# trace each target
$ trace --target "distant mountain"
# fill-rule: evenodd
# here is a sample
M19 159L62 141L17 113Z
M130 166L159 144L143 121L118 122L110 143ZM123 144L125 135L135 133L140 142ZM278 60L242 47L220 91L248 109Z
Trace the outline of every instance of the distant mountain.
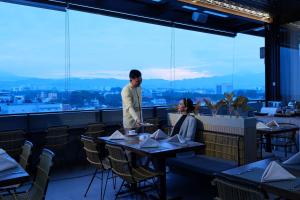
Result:
M201 78L178 80L173 82L172 85L177 89L185 89L208 88L215 89L216 85L227 84L227 83L231 84L233 80L233 89L254 89L257 87L262 87L264 84L264 73L258 73L256 74L238 75L217 76L206 78ZM65 79L51 79L29 78L14 76L8 74L4 75L0 73L0 89L9 89L17 87L27 87L35 89L40 89L44 90L51 89L64 90L65 83ZM98 78L92 79L70 78L70 90L100 90L105 88L118 87L122 87L128 83L128 80L110 79ZM144 79L142 86L149 89L156 88L170 88L170 81L165 80L161 79Z

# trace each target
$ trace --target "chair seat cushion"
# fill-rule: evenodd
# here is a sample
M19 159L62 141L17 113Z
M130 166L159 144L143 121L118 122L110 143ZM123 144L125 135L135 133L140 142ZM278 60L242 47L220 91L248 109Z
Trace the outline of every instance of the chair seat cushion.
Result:
M208 156L204 155L196 155L192 156L186 157L181 157L171 158L167 160L167 165L172 168L173 167L176 169L186 170L194 173L212 175L217 172L219 172L236 167L238 165L237 162L222 159Z

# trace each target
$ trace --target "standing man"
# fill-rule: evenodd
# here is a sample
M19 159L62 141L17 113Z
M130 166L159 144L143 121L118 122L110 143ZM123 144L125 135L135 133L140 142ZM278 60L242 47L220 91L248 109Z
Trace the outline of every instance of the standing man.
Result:
M130 71L129 75L130 83L123 87L121 94L122 98L123 116L123 126L126 132L129 130L135 129L140 127L140 126L143 121L142 112L141 108L142 104L141 88L140 86L142 82L142 75L140 71L135 69L134 69Z

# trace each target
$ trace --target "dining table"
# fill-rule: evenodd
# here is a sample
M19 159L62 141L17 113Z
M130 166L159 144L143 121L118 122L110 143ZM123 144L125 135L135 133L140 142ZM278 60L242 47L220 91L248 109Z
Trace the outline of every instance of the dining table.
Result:
M0 173L0 187L8 187L12 185L19 184L21 184L28 181L30 179L30 175L26 172L26 170L22 168L22 166L15 161L14 160L10 155L5 152L2 152L0 155L2 158L9 159L15 162L15 166L7 169L5 170L1 170Z
M276 158L270 158L251 163L238 167L232 169L226 170L218 174L218 176L221 176L233 181L239 183L243 185L250 185L266 192L266 193L270 193L282 198L283 199L300 200L300 164L292 165L288 165L282 164L281 160L276 160ZM261 178L265 170L271 161L275 161L279 164L290 173L296 177L295 179L287 180L281 180L266 182L261 182Z
M127 136L123 139L118 140L110 139L110 137L98 137L99 142L121 146L126 150L141 156L146 156L151 159L156 161L156 167L158 171L162 173L162 176L159 176L159 199L163 200L168 199L167 194L166 169L166 160L171 157L175 157L177 153L194 151L196 152L200 152L204 149L205 145L202 143L192 141L188 141L183 144L170 142L169 143L168 139L156 140L159 142L159 146L155 148L145 148L141 147L142 142L151 135L148 133L141 133L135 136Z

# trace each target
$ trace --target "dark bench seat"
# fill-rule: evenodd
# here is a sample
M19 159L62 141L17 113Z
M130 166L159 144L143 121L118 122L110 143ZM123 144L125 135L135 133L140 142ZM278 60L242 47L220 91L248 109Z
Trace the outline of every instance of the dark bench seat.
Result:
M199 174L213 175L218 172L233 168L238 166L238 163L233 161L208 156L204 155L193 155L195 156L181 157L171 158L167 160L167 165L172 169L179 170L183 172L189 172Z

